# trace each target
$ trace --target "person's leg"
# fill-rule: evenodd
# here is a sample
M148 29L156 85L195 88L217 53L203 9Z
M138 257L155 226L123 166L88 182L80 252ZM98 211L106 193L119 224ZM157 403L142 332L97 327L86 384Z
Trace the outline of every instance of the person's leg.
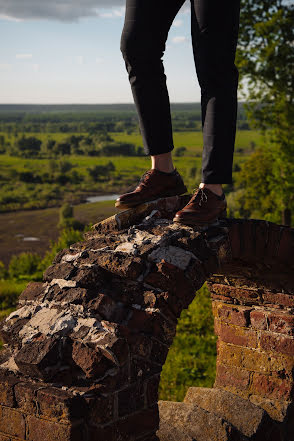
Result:
M239 73L234 63L238 35L239 23L240 0L227 0L223 2L216 0L191 0L191 33L196 70L201 90L202 122L204 145L202 159L202 180L198 189L184 208L176 213L174 221L184 224L193 225L203 225L214 222L221 218L226 216L227 203L222 188L221 184L232 183L232 167L237 115L237 90Z
M124 26L122 31L120 48L124 59L138 116L140 129L142 135L145 154L152 156L152 167L167 172L174 170L170 152L174 149L169 97L166 82L166 77L162 60L169 29L175 17L185 0L150 0L146 1L138 0L126 0L126 9Z
M236 129L237 107L237 94L239 71L234 63L239 27L240 0L227 0L223 2L216 0L191 0L191 30L193 51L197 75L201 89L202 124L203 134L202 179L201 188L206 186L221 195L221 184L232 183L232 168Z

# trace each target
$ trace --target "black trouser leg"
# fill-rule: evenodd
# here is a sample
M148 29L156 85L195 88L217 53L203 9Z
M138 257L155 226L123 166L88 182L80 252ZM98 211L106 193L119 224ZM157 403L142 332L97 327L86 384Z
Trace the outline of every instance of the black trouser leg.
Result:
M219 0L191 0L191 30L193 51L197 75L201 90L202 125L203 133L202 178L203 183L232 183L232 168L236 129L237 111L237 93L239 72L234 62L239 28L240 0L227 0L223 2Z
M203 135L202 182L207 183L232 183L232 165L236 130L238 71L234 63L239 27L240 0L227 0L223 2L216 0L191 0L191 34L196 71L201 89L202 123ZM153 155L169 152L174 148L173 141L169 99L162 60L169 29L174 19L185 0L126 0L126 13L120 48L124 58L139 119L139 123L146 154Z
M122 53L129 76L130 84L139 119L139 124L143 140L143 144L146 154L153 155L170 152L174 149L169 98L162 59L169 30L174 18L185 0L126 0L126 9L124 26L122 31L120 49Z

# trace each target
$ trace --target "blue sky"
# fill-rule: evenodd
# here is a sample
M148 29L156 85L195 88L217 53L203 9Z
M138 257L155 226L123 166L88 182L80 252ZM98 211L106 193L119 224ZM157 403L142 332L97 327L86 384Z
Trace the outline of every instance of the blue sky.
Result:
M2 43L0 50L0 72L1 78L0 103L122 103L133 102L129 81L119 46L124 19L124 0L53 0L49 3L42 0L0 0L0 38ZM200 101L200 92L193 59L190 30L190 2L186 1L176 17L169 33L166 50L163 58L169 93L171 102L191 102Z

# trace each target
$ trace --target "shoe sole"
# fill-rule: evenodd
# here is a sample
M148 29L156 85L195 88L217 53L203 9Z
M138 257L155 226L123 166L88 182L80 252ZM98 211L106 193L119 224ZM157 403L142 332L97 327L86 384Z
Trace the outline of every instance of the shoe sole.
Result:
M184 190L181 192L174 194L167 194L160 196L159 196L154 199L146 200L131 204L132 203L127 204L119 202L116 202L115 205L116 208L123 209L133 208L148 202L151 202L158 199L163 198L171 197L175 196L179 196L184 194L188 192L187 188L185 186L185 190Z
M212 219L205 221L201 221L190 219L187 220L174 217L173 222L176 222L181 224L190 225L205 225L213 223L220 219L227 218L227 211L225 208L225 210L221 212L218 216Z

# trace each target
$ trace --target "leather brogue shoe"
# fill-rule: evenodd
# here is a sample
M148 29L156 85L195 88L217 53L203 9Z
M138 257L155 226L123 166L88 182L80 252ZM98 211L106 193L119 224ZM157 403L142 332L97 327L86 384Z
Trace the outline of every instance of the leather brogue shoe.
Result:
M156 169L150 169L144 173L134 191L122 195L116 200L115 207L122 209L126 209L131 208L146 202L165 197L180 195L187 192L187 189L179 173L176 169L171 173L166 173Z
M177 212L173 220L175 222L188 225L203 225L212 223L218 220L218 219L226 217L227 211L226 213L227 205L224 192L220 197L212 191L206 187L202 188L198 188L186 206L181 210Z

